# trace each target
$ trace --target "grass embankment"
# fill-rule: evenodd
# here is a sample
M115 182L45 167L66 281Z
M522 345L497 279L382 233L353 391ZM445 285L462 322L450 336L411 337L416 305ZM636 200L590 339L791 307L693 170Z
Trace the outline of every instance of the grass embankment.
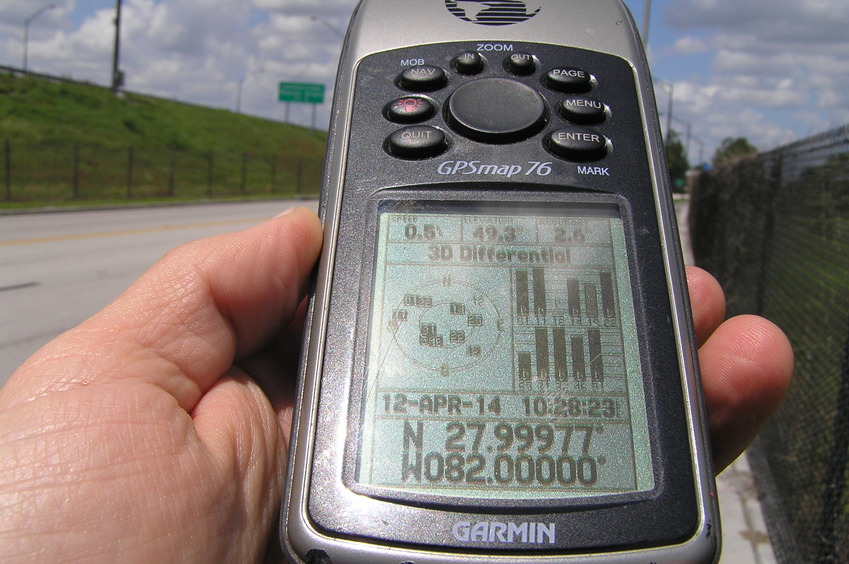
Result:
M0 201L3 207L51 203L136 199L186 199L235 196L284 195L316 191L327 135L322 132L314 134L303 128L220 110L130 93L116 96L103 87L0 74L0 184Z

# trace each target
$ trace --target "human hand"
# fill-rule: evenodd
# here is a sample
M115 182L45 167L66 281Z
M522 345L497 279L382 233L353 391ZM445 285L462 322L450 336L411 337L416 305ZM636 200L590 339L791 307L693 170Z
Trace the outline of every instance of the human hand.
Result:
M0 394L0 553L10 561L170 561L247 562L260 560L269 542L275 543L273 530L281 496L292 410L293 359L298 353L297 323L292 324L322 240L317 220L309 211L297 210L252 229L188 244L170 253L105 310L47 345L18 370ZM723 322L724 300L716 282L701 270L688 271L700 355L718 469L738 455L782 398L793 359L783 334L771 324L753 316Z
M18 369L0 393L0 561L13 562L252 562L262 558L278 513L287 452L288 428L277 421L291 418L291 387L296 375L283 366L268 379L266 370L276 353L297 355L301 340L292 335L288 342L272 341L274 336L285 335L303 297L322 240L319 222L311 211L298 209L254 228L192 243L170 252L105 310L50 343ZM239 366L259 367L262 387Z

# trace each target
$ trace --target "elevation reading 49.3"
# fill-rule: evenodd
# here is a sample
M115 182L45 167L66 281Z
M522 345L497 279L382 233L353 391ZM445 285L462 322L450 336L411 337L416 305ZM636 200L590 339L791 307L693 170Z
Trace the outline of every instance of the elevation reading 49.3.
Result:
M605 493L646 491L654 486L623 220L614 205L535 208L526 214L495 207L482 211L444 205L408 213L389 203L380 212L357 482L363 485L402 491L468 497L583 497Z

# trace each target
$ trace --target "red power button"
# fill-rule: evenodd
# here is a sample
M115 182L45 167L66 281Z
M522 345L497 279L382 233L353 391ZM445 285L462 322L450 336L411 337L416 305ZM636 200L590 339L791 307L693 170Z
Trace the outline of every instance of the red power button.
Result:
M431 117L435 112L434 104L427 99L416 97L407 97L395 100L386 107L385 114L388 119L394 122L401 123L414 123L423 121Z

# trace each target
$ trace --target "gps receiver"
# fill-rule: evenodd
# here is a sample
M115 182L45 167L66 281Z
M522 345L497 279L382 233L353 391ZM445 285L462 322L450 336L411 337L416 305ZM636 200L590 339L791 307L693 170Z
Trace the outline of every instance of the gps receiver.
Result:
M342 564L714 562L719 552L719 520L685 276L649 69L630 14L619 0L456 1L450 0L363 0L354 13L340 63L320 206L326 237L310 306L281 521L282 547L293 561Z

